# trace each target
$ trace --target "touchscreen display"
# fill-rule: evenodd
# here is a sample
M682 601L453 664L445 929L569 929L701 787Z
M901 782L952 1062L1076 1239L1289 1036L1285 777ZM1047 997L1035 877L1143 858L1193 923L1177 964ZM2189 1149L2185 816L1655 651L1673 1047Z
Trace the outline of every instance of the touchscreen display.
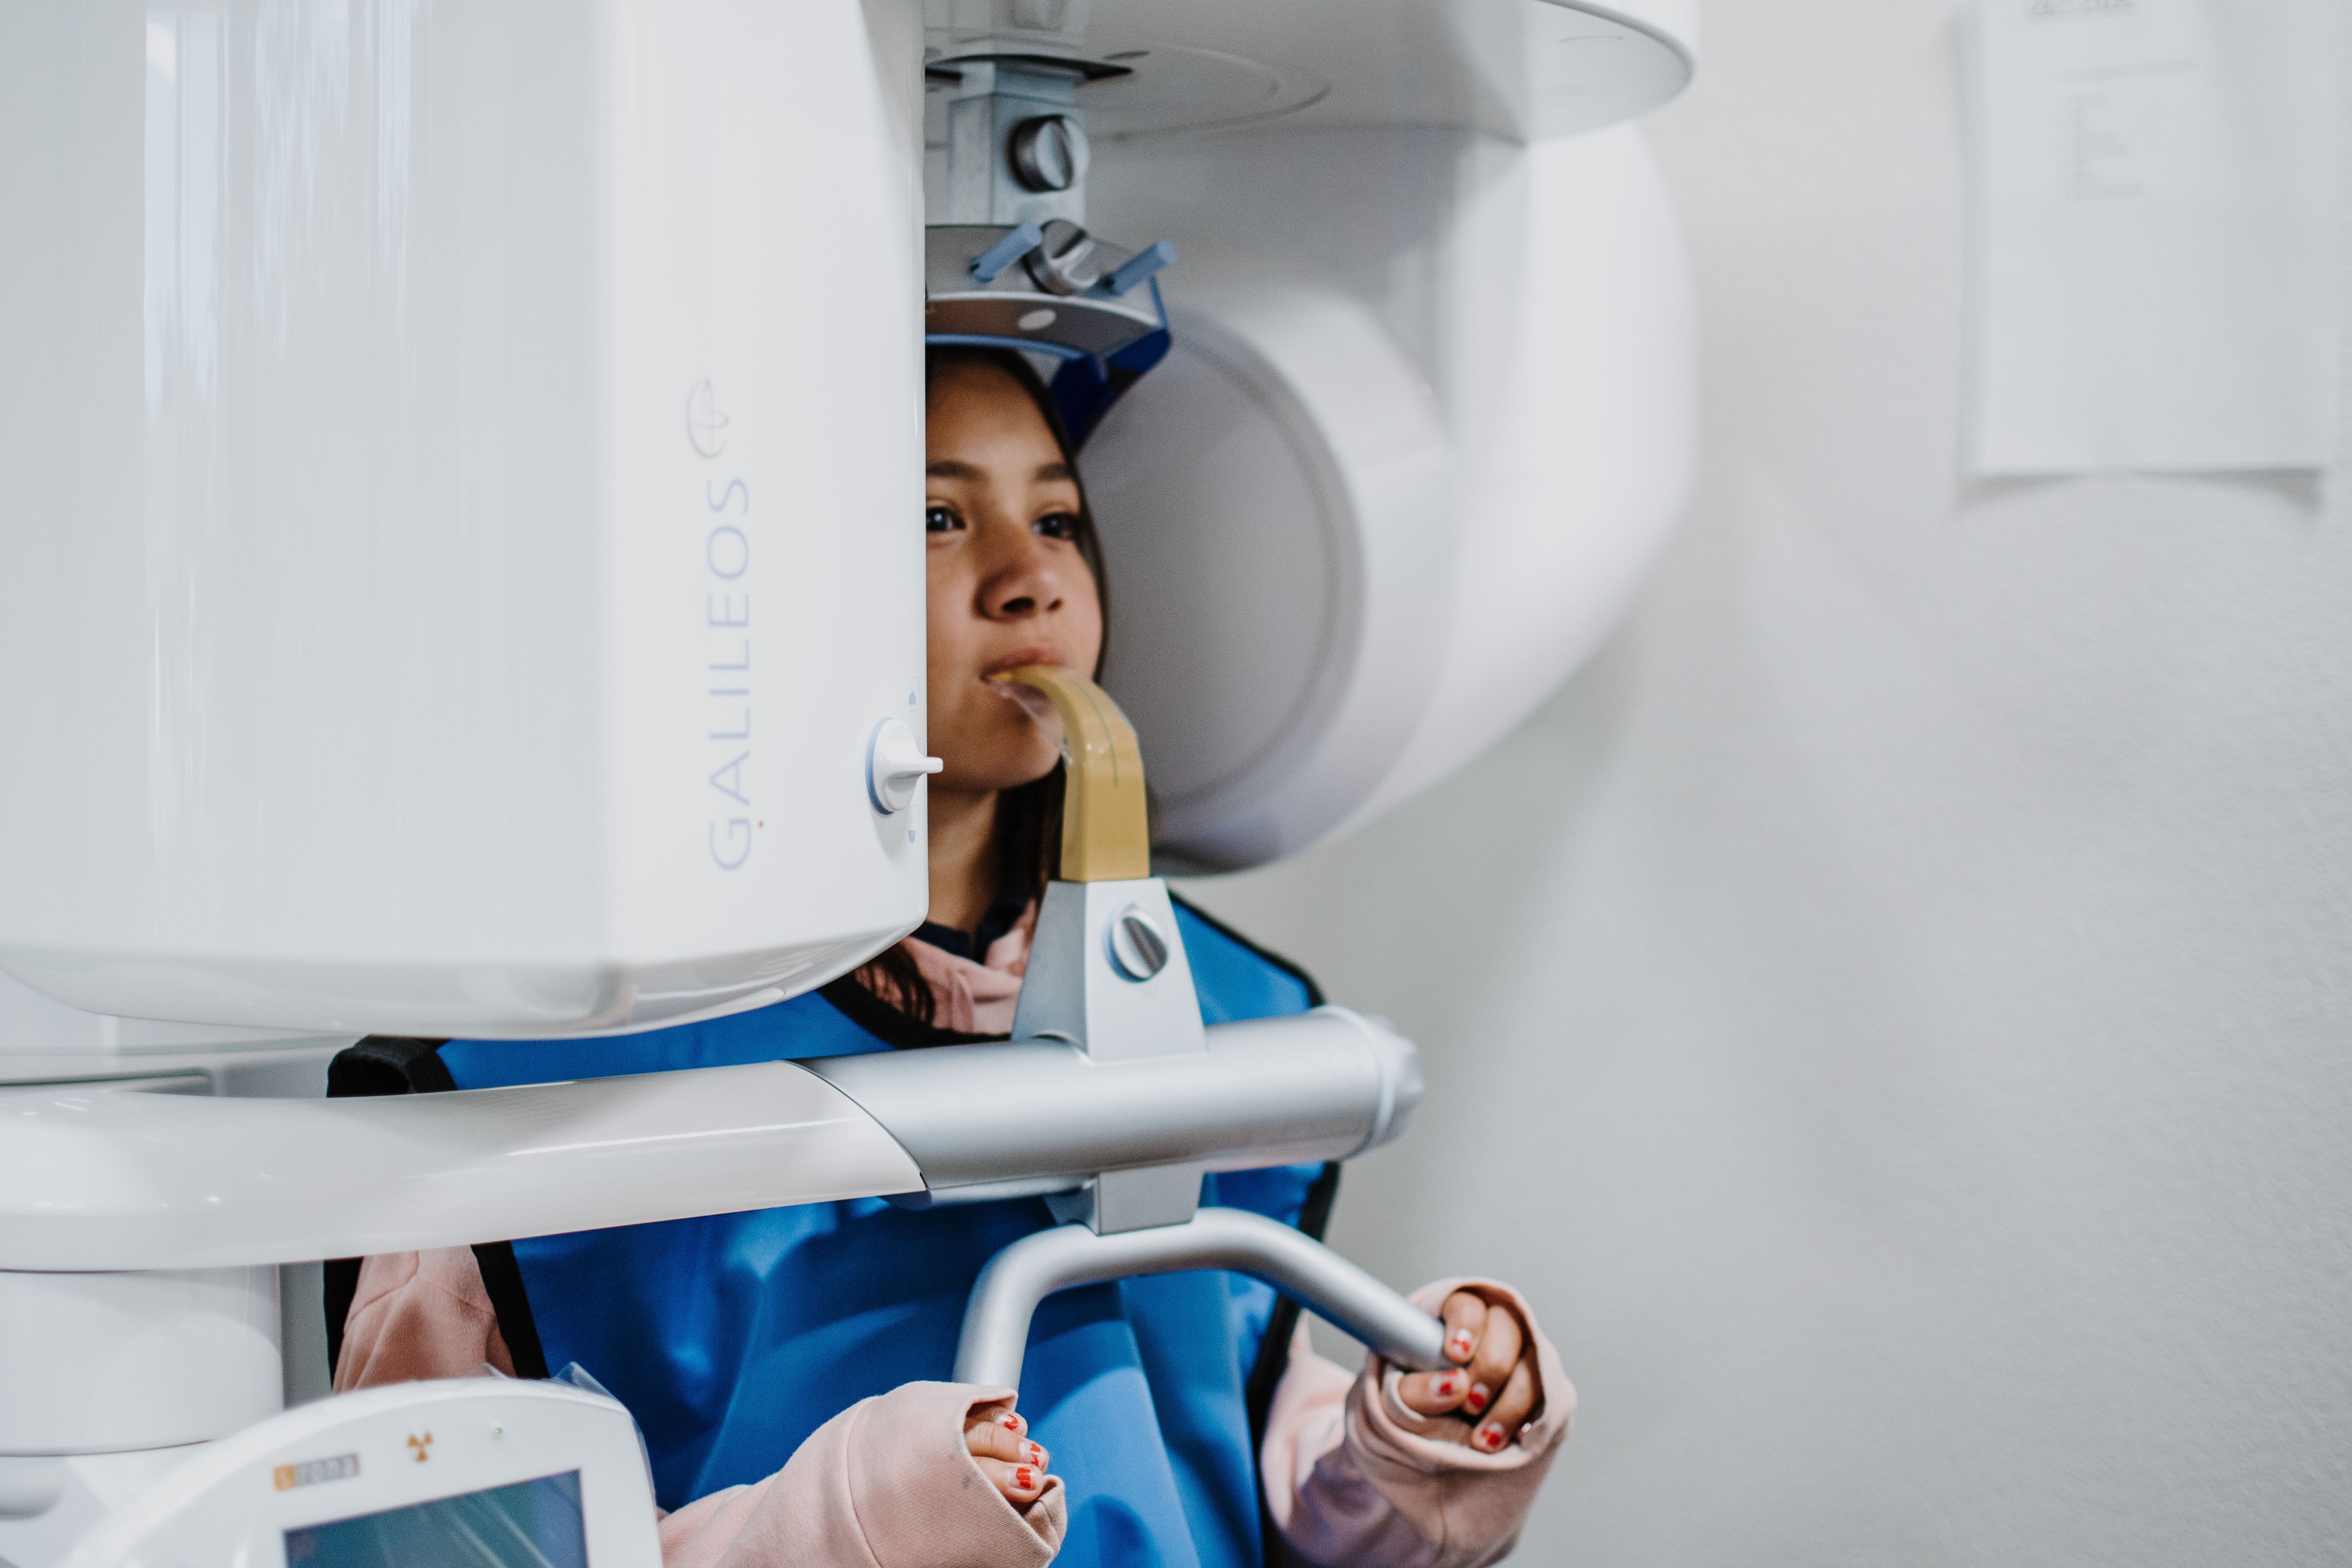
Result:
M288 1568L587 1568L580 1476L576 1470L431 1501L285 1531Z

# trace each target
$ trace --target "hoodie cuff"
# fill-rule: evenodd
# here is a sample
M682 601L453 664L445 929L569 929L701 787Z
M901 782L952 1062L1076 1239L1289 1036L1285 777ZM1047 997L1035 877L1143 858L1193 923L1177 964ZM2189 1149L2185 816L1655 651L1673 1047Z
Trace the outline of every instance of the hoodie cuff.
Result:
M1413 1294L1414 1304L1433 1314L1455 1289L1468 1289L1515 1311L1525 1327L1539 1389L1539 1404L1515 1440L1496 1454L1484 1453L1435 1433L1459 1430L1459 1424L1416 1415L1402 1405L1397 1390L1404 1370L1370 1354L1348 1397L1342 1455L1328 1456L1317 1468L1335 1500L1347 1494L1339 1470L1350 1466L1423 1544L1409 1555L1432 1568L1477 1568L1498 1561L1511 1551L1575 1411L1576 1393L1523 1297L1499 1281L1458 1278L1436 1282Z
M977 1406L1013 1403L1013 1390L944 1383L911 1383L848 1408L812 1434L771 1480L695 1504L663 1521L666 1568L1046 1568L1067 1530L1067 1499L1059 1478L1049 1475L1045 1491L1024 1512L1014 1508L982 1472L964 1445L964 1422Z

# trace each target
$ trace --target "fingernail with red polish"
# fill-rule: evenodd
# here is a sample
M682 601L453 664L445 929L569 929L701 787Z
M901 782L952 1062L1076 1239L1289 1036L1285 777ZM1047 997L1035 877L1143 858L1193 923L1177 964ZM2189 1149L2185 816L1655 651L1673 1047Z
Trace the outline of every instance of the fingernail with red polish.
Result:
M1503 1430L1497 1423L1489 1422L1479 1427L1475 1435L1477 1443L1482 1448L1497 1449L1502 1446L1504 1438Z
M1001 1425L1006 1428L1018 1434L1023 1429L1023 1420L1016 1414L1008 1413L1001 1417Z
M1449 1354L1465 1361L1472 1353L1474 1347L1471 1337L1466 1330L1457 1330L1448 1341L1447 1351Z
M1433 1390L1437 1397L1444 1399L1454 1398L1459 1384L1454 1376L1449 1374L1436 1380L1433 1385Z
M1024 1444L1026 1456L1031 1463L1042 1468L1045 1463L1045 1454L1041 1446L1034 1442Z
M1466 1394L1465 1404L1474 1413L1483 1410L1491 1399L1490 1392L1484 1384L1473 1384Z

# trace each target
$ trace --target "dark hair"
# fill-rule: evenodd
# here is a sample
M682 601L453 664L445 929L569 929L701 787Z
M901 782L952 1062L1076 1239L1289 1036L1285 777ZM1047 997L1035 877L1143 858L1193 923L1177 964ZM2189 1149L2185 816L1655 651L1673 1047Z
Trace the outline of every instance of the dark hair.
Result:
M926 392L945 374L962 367L985 367L1009 375L1037 408L1078 489L1079 503L1073 542L1092 574L1107 647L1110 609L1107 574L1100 540L1078 468L1075 446L1047 384L1025 357L1015 350L971 345L927 345ZM1058 867L1066 773L1058 761L1044 777L1001 792L997 829L1000 888L1024 886L1039 898ZM935 1022L934 997L903 942L885 951L856 972L858 982L877 997L927 1026ZM1103 659L1099 652L1093 676L1100 679Z

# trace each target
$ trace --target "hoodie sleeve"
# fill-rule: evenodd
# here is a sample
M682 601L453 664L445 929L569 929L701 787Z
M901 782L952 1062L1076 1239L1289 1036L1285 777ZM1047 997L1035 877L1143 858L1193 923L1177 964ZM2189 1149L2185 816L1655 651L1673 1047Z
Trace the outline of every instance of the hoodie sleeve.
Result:
M982 1471L964 1447L966 1415L982 1405L1012 1406L1012 1391L946 1383L912 1383L854 1405L812 1434L781 1471L761 1482L715 1493L666 1517L660 1523L665 1568L1043 1568L1055 1557L1066 1530L1067 1500L1059 1478L1048 1476L1045 1491L1024 1511L1013 1508Z
M962 1434L967 1415L982 1406L1013 1405L1012 1390L918 1382L856 1404L810 1436L780 1472L751 1485L730 1488L698 1500L659 1521L666 1568L1043 1568L1055 1555L1066 1527L1067 1499L1059 1478L1049 1476L1045 1491L1023 1511L1005 1500L969 1454ZM511 1376L512 1365L470 1247L369 1257L362 1265L336 1375L336 1393L400 1382L478 1375L486 1365Z
M1355 1377L1311 1352L1302 1328L1269 1415L1261 1458L1269 1512L1293 1554L1320 1568L1482 1568L1509 1554L1575 1409L1575 1394L1551 1346L1517 1290L1485 1279L1448 1279L1414 1292L1414 1303L1433 1312L1453 1290L1467 1289L1514 1309L1528 1328L1541 1401L1516 1443L1491 1456L1433 1436L1442 1424L1407 1410L1397 1394L1403 1371L1371 1354Z
M471 1248L463 1247L374 1256L363 1259L333 1379L333 1391L340 1393L395 1383L474 1376L486 1365L512 1376L513 1364Z

